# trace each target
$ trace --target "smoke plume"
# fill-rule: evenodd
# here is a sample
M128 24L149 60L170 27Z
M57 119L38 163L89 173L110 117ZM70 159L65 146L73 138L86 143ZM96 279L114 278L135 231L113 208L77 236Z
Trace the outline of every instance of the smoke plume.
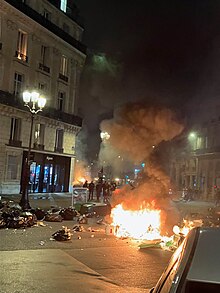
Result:
M131 103L115 111L113 119L102 121L100 127L102 132L106 132L110 135L107 141L103 140L100 156L108 158L109 162L113 162L112 154L115 158L116 153L120 153L132 162L136 164L141 162L145 162L145 166L141 178L137 183L135 188L131 190L131 186L126 186L114 195L112 201L114 206L119 203L123 203L124 208L137 210L145 204L149 205L153 208L157 208L162 210L162 231L168 232L173 223L168 224L168 220L167 216L172 209L173 220L170 221L176 223L178 214L171 205L169 196L170 180L169 176L162 170L158 163L154 154L161 142L167 142L171 140L182 132L184 127L177 119L176 115L170 109L158 107L148 107L142 104L131 104Z

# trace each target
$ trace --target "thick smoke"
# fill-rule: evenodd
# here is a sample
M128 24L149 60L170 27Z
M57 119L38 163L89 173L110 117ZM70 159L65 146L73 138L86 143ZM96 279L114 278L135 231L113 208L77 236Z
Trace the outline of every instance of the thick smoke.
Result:
M137 210L144 206L150 206L154 208L162 209L162 231L170 233L169 229L176 223L178 214L172 206L169 197L170 179L168 175L163 172L155 158L154 153L160 143L169 141L179 134L183 131L183 125L177 121L175 114L170 110L166 108L156 107L148 107L142 104L128 104L115 112L113 120L104 120L101 124L101 131L111 134L108 140L103 142L100 155L102 157L108 158L110 163L115 160L110 155L114 155L118 152L123 154L126 158L135 163L145 162L145 167L142 175L135 188L131 190L130 186L126 186L113 196L113 205L123 203L124 208ZM172 211L172 217L169 217L170 222L169 224L167 215Z

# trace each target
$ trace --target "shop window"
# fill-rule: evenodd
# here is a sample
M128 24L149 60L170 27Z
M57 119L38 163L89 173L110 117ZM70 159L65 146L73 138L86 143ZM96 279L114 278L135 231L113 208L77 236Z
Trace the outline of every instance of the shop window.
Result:
M22 92L24 80L24 75L23 75L19 73L15 72L14 77L14 95L16 96L20 96Z
M18 31L17 46L16 53L16 57L21 60L26 62L28 61L27 54L27 44L28 36L26 32L20 30Z
M8 157L8 161L7 176L7 180L16 180L17 178L18 169L17 156L9 155Z
M58 95L58 110L63 111L64 111L64 107L65 97L65 93L63 92L59 92Z
M20 137L21 123L21 119L15 118L11 118L11 122L10 135L10 139L9 143L14 145L18 144L19 147L21 143L20 141Z
M56 132L56 136L55 147L55 151L59 152L63 152L63 144L64 130L62 129L57 129Z

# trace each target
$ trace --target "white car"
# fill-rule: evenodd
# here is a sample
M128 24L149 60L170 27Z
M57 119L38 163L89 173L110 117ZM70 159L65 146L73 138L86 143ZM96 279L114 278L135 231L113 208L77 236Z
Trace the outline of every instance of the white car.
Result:
M200 292L215 293L220 292L220 228L206 228L201 227L192 229L181 245L178 248L173 255L167 267L155 287L150 290L151 293L193 293Z

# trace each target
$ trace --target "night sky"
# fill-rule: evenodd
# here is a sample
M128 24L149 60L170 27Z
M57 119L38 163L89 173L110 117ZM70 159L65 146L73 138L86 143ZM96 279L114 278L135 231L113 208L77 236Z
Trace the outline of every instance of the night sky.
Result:
M145 101L149 104L160 104L179 111L179 115L186 116L193 122L209 119L208 115L217 115L219 111L220 83L220 1L210 0L144 0L128 1L122 0L118 1L100 0L75 0L77 5L84 20L85 28L83 41L88 47L88 56L81 80L80 97L80 112L84 119L84 132L87 136L84 141L88 147L91 159L98 150L99 134L99 123L106 118L110 118L114 109L128 102ZM101 58L92 59L93 55L101 56Z

